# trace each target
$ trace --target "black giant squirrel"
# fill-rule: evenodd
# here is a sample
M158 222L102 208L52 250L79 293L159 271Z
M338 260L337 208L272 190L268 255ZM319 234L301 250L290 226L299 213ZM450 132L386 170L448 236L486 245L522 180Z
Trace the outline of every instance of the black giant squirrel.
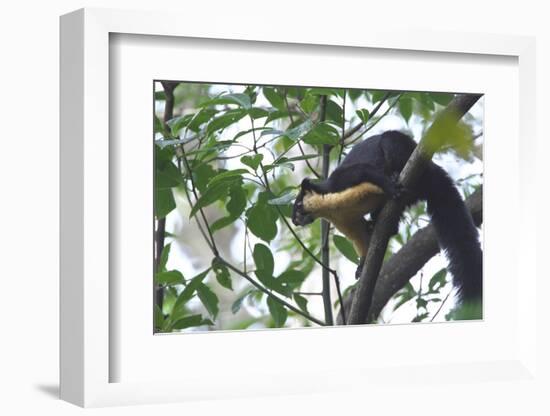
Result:
M368 248L374 222L386 199L407 195L407 207L421 200L427 201L427 209L436 230L440 246L446 253L449 263L448 268L453 277L453 284L457 289L458 303L481 302L482 294L482 252L477 231L472 218L451 178L440 166L430 161L414 188L405 190L398 185L398 177L416 146L415 140L400 131L388 131L369 138L353 146L342 162L324 181L313 181L307 178L302 181L301 189L294 203L292 218L294 224L303 226L311 223L317 218L325 218L352 241L362 258L356 276L360 275ZM372 221L364 219L368 213Z

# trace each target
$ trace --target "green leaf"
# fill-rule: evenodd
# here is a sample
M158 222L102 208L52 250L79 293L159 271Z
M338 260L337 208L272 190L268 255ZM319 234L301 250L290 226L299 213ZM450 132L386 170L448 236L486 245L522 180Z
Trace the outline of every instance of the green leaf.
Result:
M234 301L231 307L231 310L233 314L237 314L242 306L242 304L245 298L250 295L253 291L254 290L248 290L243 293L243 294L239 296L235 302Z
M310 94L306 94L304 98L300 103L300 107L307 113L311 113L316 110L319 105L320 99L318 95Z
M156 115L154 115L154 132L156 133L160 133L164 135L164 125Z
M413 322L420 322L427 318L429 315L426 311L425 313L418 315L411 321Z
M295 127L288 130L284 132L283 136L284 136L294 141L299 139L300 138L310 130L313 124L310 119L307 119L307 120Z
M304 312L309 314L307 307L308 301L307 299L299 294L296 294L296 292L293 296L296 303L300 309Z
M239 109L237 110L229 110L224 114L213 119L208 125L207 130L207 134L209 134L217 131L222 130L231 125L237 122L244 117L248 113L244 110Z
M270 199L268 202L269 205L286 205L288 204L296 198L296 194L294 191L290 191L276 198Z
M375 104L380 101L381 101L384 96L386 95L387 91L379 90L374 90L376 91L371 91L371 95L373 104Z
M343 110L341 106L335 102L331 100L328 100L326 106L326 114L327 120L330 120L334 122L339 126L341 126L343 121Z
M440 290L446 283L447 270L446 268L442 268L442 269L435 273L430 280L429 285L429 291L432 292L436 292Z
M162 251L161 256L159 261L159 265L158 270L161 271L166 271L166 266L168 259L171 247L171 243L170 243L166 245L165 245Z
M226 180L230 180L232 181L236 179L241 179L243 174L248 173L248 170L244 169L236 169L232 170L229 170L219 173L208 181L207 188L214 186L219 183Z
M326 122L319 122L308 132L301 139L306 143L312 145L320 145L324 144L331 145L336 145L339 140L339 135L337 130L332 126Z
M155 279L158 284L165 285L176 285L184 283L184 277L180 271L176 270L169 271L165 271L161 272L155 274Z
M161 148L167 147L170 146L174 146L188 143L188 142L193 139L169 139L163 138L158 140L157 141L156 139L155 144Z
M280 136L284 133L280 130L279 130L271 128L264 128L261 132L260 134L260 138L267 135L278 136Z
M278 213L272 206L268 205L264 202L259 202L248 209L246 214L247 220L247 225L250 231L256 236L267 242L269 242L276 237L278 230L277 223Z
M167 189L175 187L183 183L183 179L181 174L177 167L172 162L164 162L162 167L157 166L155 178L155 185L157 189Z
M270 127L255 127L245 130L243 130L237 133L234 137L232 141L232 143L236 142L238 138L253 132L260 132L260 137L264 134L268 134L275 130Z
M194 295L199 285L201 285L203 280L211 269L207 269L207 270L199 274L191 279L185 288L178 296L174 304L170 318L174 322L181 318L185 313L185 308L186 304Z
M165 289L164 293L164 297L162 306L162 310L164 315L170 315L172 312L172 310L178 296L178 294L175 288L170 286Z
M284 110L283 111L277 110L272 110L267 117L265 122L264 125L266 125L271 122L279 119L289 117L289 115L288 111Z
M211 231L216 231L225 227L235 222L236 218L237 220L243 212L246 206L247 200L246 196L246 192L238 182L237 184L231 187L229 191L230 201L226 204L226 208L229 214L229 215L218 220L214 222L211 226Z
M218 105L235 104L246 109L251 108L251 103L250 98L247 94L239 93L234 93L230 94L224 94L215 98L211 99L199 104L199 107L205 107L207 106Z
M171 189L156 189L155 212L157 219L165 218L176 206L174 198Z
M268 296L267 301L267 305L276 327L283 327L288 315L286 308L277 301L270 296Z
M426 300L421 297L417 297L416 301L417 309L422 308L426 308L428 303Z
M229 271L227 267L220 261L216 258L214 258L211 265L214 272L216 276L217 281L224 287L230 290L233 290L232 283Z
M277 161L277 163L275 164L268 165L264 165L264 169L265 173L267 173L273 169L277 167L281 169L283 168L288 169L293 172L295 169L295 167L293 163L282 163L281 161Z
M201 326L203 322L203 317L199 314L195 314L197 315L192 315L184 317L180 319L172 325L173 330L174 329L179 329L179 330L191 327Z
M412 285L409 281L407 283L403 289L397 293L396 297L400 300L395 304L394 308L394 312L396 310L405 303L417 296L417 294Z
M191 219L198 211L200 209L207 206L220 199L228 195L229 191L235 183L235 181L229 181L225 180L220 182L220 181L212 186L208 186L206 190L197 201L193 207L190 214Z
M285 100L284 102L284 97L280 94L273 88L268 87L264 87L262 90L265 97L270 103L273 107L281 111L285 111L286 109Z
M367 123L370 117L370 114L368 110L366 109L359 109L361 110L357 110L356 113L359 118L363 123Z
M223 98L232 100L233 102L239 105L244 108L249 109L251 108L251 102L250 98L247 94L239 93L236 93L232 94L224 95Z
M217 175L217 171L207 164L201 164L198 166L192 166L191 172L193 176L195 184L198 190L202 193L206 190L207 185L211 178Z
M203 124L208 122L219 112L212 108L204 108L194 115L194 116L190 121L186 127L194 132L198 132Z
M444 113L435 124L434 122L427 131L425 140L426 146L430 151L435 152L442 150L443 147L451 149L464 159L468 159L473 147L472 132L470 127L463 122L456 122L455 115L450 113Z
M364 94L364 90L358 89L347 89L348 95L351 100L354 101L356 100Z
M398 104L398 107L401 114L407 123L408 123L412 115L412 110L413 108L412 103L412 99L409 97L401 97Z
M255 171L263 160L263 154L257 154L252 156L248 155L241 157L240 161L244 164L250 167Z
M472 302L466 302L449 312L445 317L446 320L475 320L483 318L483 306L481 301L474 301Z
M249 114L251 118L256 119L266 117L270 114L269 111L266 110L262 108L257 107L253 107L248 110L248 114Z
M155 330L159 330L163 327L164 321L164 316L158 305L155 304L154 313L154 320Z
M240 184L236 184L231 188L229 193L230 199L226 206L226 208L232 218L237 218L241 215L245 208L247 203L246 192Z
M170 148L163 148L159 145L159 141L155 141L155 151L154 149L155 156L155 164L157 169L162 169L167 162L171 162L174 156L174 150Z
M424 107L430 111L434 111L435 109L434 101L430 94L426 93L419 93L419 99L421 103Z
M427 93L433 101L440 105L445 106L454 98L454 94L450 93L442 93L435 92L431 93Z
M309 95L310 94L316 95L337 96L343 96L344 92L344 90L342 89L330 88L319 87L315 87L308 90Z
M306 155L297 156L289 158L285 157L282 157L277 160L275 164L276 165L284 163L297 161L306 160L312 159L320 157L318 154L304 154Z
M277 279L280 284L286 285L293 289L300 286L306 278L306 274L299 270L287 270L281 274Z
M264 277L269 278L273 277L274 265L274 260L271 252L269 248L263 244L259 243L254 245L253 253L253 257L256 267L255 274L260 278Z
M231 225L232 224L237 220L231 216L227 216L219 219L214 222L211 226L211 231L214 232L224 228Z
M346 238L338 235L334 235L333 240L336 247L346 258L356 264L359 264L359 257L352 243Z
M166 100L166 95L164 91L156 91L154 94L154 99L157 100L163 101Z
M194 114L188 114L180 116L170 119L167 123L167 124L170 129L171 136L178 137L181 130L182 129L188 125L189 123L193 118Z
M291 290L289 286L282 284L279 280L273 277L274 264L273 255L268 247L260 243L255 245L253 252L253 256L256 266L255 273L257 277L266 287L279 293L287 297L291 297Z
M219 301L218 298L212 290L208 286L203 283L200 283L197 288L197 293L199 298L211 316L215 318L219 311L218 305Z

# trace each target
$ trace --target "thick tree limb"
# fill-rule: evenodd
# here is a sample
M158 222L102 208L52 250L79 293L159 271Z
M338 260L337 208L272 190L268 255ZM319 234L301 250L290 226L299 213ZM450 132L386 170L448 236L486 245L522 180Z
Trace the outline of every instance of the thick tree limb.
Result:
M387 303L398 291L402 289L411 278L415 276L422 267L435 255L440 251L436 234L433 225L429 225L417 231L409 241L389 259L384 263L377 281L370 310L368 322L373 322ZM475 225L479 227L482 222L482 187L467 198L465 202L474 220ZM349 314L354 292L353 290L346 298L344 302L345 311ZM337 324L344 324L340 313L337 320Z
M171 81L161 81L166 97L163 121L166 128L167 128L167 122L173 117L174 105L175 101L174 96L174 90L179 83ZM155 266L157 273L159 268L160 262L165 244L165 238L166 218L164 217L157 220L157 229L155 235L156 244L155 259ZM155 300L156 298L156 305L162 310L164 295L164 289L162 285L157 285Z
M388 243L392 233L398 226L399 218L405 204L401 199L387 201L376 222L366 259L353 299L349 319L349 324L359 324L366 323L368 315L372 302L374 291ZM457 95L442 112L440 112L431 126L418 144L401 173L398 181L407 189L412 188L417 181L433 155L440 147L439 143L445 133L445 127L458 122L463 116L477 101L482 96L475 94Z

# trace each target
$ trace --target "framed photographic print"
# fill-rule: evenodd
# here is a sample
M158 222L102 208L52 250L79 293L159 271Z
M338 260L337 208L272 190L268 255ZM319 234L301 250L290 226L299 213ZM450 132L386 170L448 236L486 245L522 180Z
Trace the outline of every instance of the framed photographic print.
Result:
M208 32L198 24L179 29L177 15L86 9L61 17L61 242L61 398L83 406L144 403L226 397L330 392L344 389L377 388L398 378L404 389L413 384L464 380L473 384L489 380L523 380L532 376L536 328L524 318L533 313L536 270L518 284L518 271L533 269L526 246L508 244L529 240L531 227L509 228L501 204L527 222L535 220L521 214L531 202L523 197L534 161L531 115L520 109L534 95L534 52L532 39L507 36L406 33L384 28L369 29L370 35L360 39L345 31L327 40L322 31L280 33L270 23L242 37L222 25Z
M162 80L154 82L155 110L155 248L154 252L156 284L155 331L164 333L242 329L291 328L348 324L356 282L360 278L374 229L374 218L390 195L397 199L396 180L416 145L412 137L427 135L434 119L460 100L469 101L460 122L438 119L444 134L441 164L449 163L471 208L466 206L447 173L431 164L407 206L401 226L391 241L386 270L382 272L368 322L386 323L435 322L456 319L481 319L482 277L481 249L476 225L482 225L482 95L432 92L363 90L359 89L198 83ZM431 217L437 232L417 243L427 229L410 242L411 236L429 223ZM419 254L427 251L433 262L408 271L407 263L422 264ZM436 233L448 254L447 265L439 258ZM448 268L453 270L453 283L447 277ZM449 306L460 298L466 305ZM314 223L306 233L297 229ZM450 296L454 285L460 296ZM385 307L390 298L395 305Z

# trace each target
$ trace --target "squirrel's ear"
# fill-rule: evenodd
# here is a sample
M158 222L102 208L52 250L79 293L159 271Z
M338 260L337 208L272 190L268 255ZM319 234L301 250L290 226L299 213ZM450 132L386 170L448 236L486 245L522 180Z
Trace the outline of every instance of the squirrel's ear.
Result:
M308 178L304 178L301 183L301 187L304 191L312 189L311 184L312 184L310 179Z

